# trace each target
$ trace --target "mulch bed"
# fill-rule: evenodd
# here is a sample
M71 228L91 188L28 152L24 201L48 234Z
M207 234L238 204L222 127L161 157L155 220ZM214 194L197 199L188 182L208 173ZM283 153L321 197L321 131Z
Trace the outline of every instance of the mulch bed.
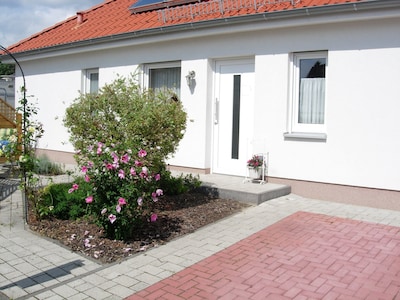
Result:
M232 200L227 200L216 198L196 192L173 196L165 196L157 203L155 212L159 215L156 222L146 222L142 228L138 230L132 240L124 242L105 238L101 228L86 219L82 219L74 221L68 220L51 219L39 220L36 218L32 211L29 211L29 218L28 222L31 230L36 232L41 235L57 241L73 251L92 258L102 263L111 263L119 261L135 254L166 243L171 240L192 232L204 226L222 219L238 212L250 205Z

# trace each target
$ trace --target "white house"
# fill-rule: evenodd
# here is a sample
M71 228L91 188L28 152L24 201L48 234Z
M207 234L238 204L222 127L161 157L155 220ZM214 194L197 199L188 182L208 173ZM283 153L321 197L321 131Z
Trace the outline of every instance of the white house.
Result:
M62 122L66 107L78 96L78 91L89 92L116 78L117 74L126 76L139 70L143 86L155 88L163 83L176 88L188 114L187 130L176 155L168 161L172 167L206 173L215 173L246 176L246 161L255 153L269 152L269 181L290 184L294 192L307 196L342 201L359 199L360 203L378 205L382 203L400 205L400 126L398 115L400 111L400 0L173 0L165 1L107 0L92 8L42 31L8 48L19 61L25 74L28 92L39 102L39 118L44 124L45 134L38 149L57 162L71 163L73 150ZM21 73L17 70L16 86L22 86ZM160 78L168 78L168 82L159 82ZM3 62L13 62L4 57Z

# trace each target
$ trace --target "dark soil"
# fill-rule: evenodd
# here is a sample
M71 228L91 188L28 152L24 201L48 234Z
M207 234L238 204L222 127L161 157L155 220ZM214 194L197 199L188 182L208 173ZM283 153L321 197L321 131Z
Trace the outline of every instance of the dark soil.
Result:
M88 220L84 219L75 221L54 219L37 220L32 212L29 213L29 223L30 229L43 236L56 240L73 251L92 258L102 263L110 263L119 261L135 254L166 243L171 240L192 232L208 224L215 222L240 211L250 205L231 200L216 199L200 193L188 193L183 195L173 196L164 196L157 204L156 211L158 218L156 222L146 222L141 230L137 230L133 239L128 242L112 240L105 238L102 229Z

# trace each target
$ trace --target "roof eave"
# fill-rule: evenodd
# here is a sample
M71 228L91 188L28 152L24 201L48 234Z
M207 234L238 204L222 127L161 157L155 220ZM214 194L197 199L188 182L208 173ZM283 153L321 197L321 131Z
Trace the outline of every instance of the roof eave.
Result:
M359 2L301 8L283 11L266 12L254 14L194 22L174 25L147 29L119 34L112 35L79 41L20 52L12 53L18 58L24 58L30 56L41 55L53 52L74 49L119 41L129 40L136 38L154 36L169 33L178 33L188 30L213 28L259 22L271 22L283 20L307 19L307 18L339 13L343 14L350 13L357 13L373 11L375 13L379 10L400 9L400 1L396 0L371 0L369 1ZM0 56L5 61L7 61L7 55Z

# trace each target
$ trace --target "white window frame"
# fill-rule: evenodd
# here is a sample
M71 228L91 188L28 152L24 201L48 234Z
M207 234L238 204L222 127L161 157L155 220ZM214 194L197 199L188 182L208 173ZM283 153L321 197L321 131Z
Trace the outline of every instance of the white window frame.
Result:
M317 51L315 52L301 52L293 53L290 57L290 73L289 96L289 106L288 127L288 131L285 135L285 137L303 138L320 139L326 139L326 127L327 95L328 61L328 51ZM303 59L317 59L320 58L324 58L326 63L325 68L325 81L324 114L324 124L307 124L299 122L299 100L300 78L300 61Z
M83 70L82 75L82 89L83 93L90 93L91 91L91 87L92 83L91 78L92 74L98 74L98 83L99 85L99 69L97 68L93 68L89 69ZM98 85L97 89L96 94L98 91L99 87Z
M145 64L143 67L143 79L142 86L147 89L150 87L150 71L155 69L172 68L181 68L181 64L180 61L174 61L172 62L167 62L155 63ZM180 90L182 87L182 81L180 77ZM180 99L180 95L176 95L179 97Z

